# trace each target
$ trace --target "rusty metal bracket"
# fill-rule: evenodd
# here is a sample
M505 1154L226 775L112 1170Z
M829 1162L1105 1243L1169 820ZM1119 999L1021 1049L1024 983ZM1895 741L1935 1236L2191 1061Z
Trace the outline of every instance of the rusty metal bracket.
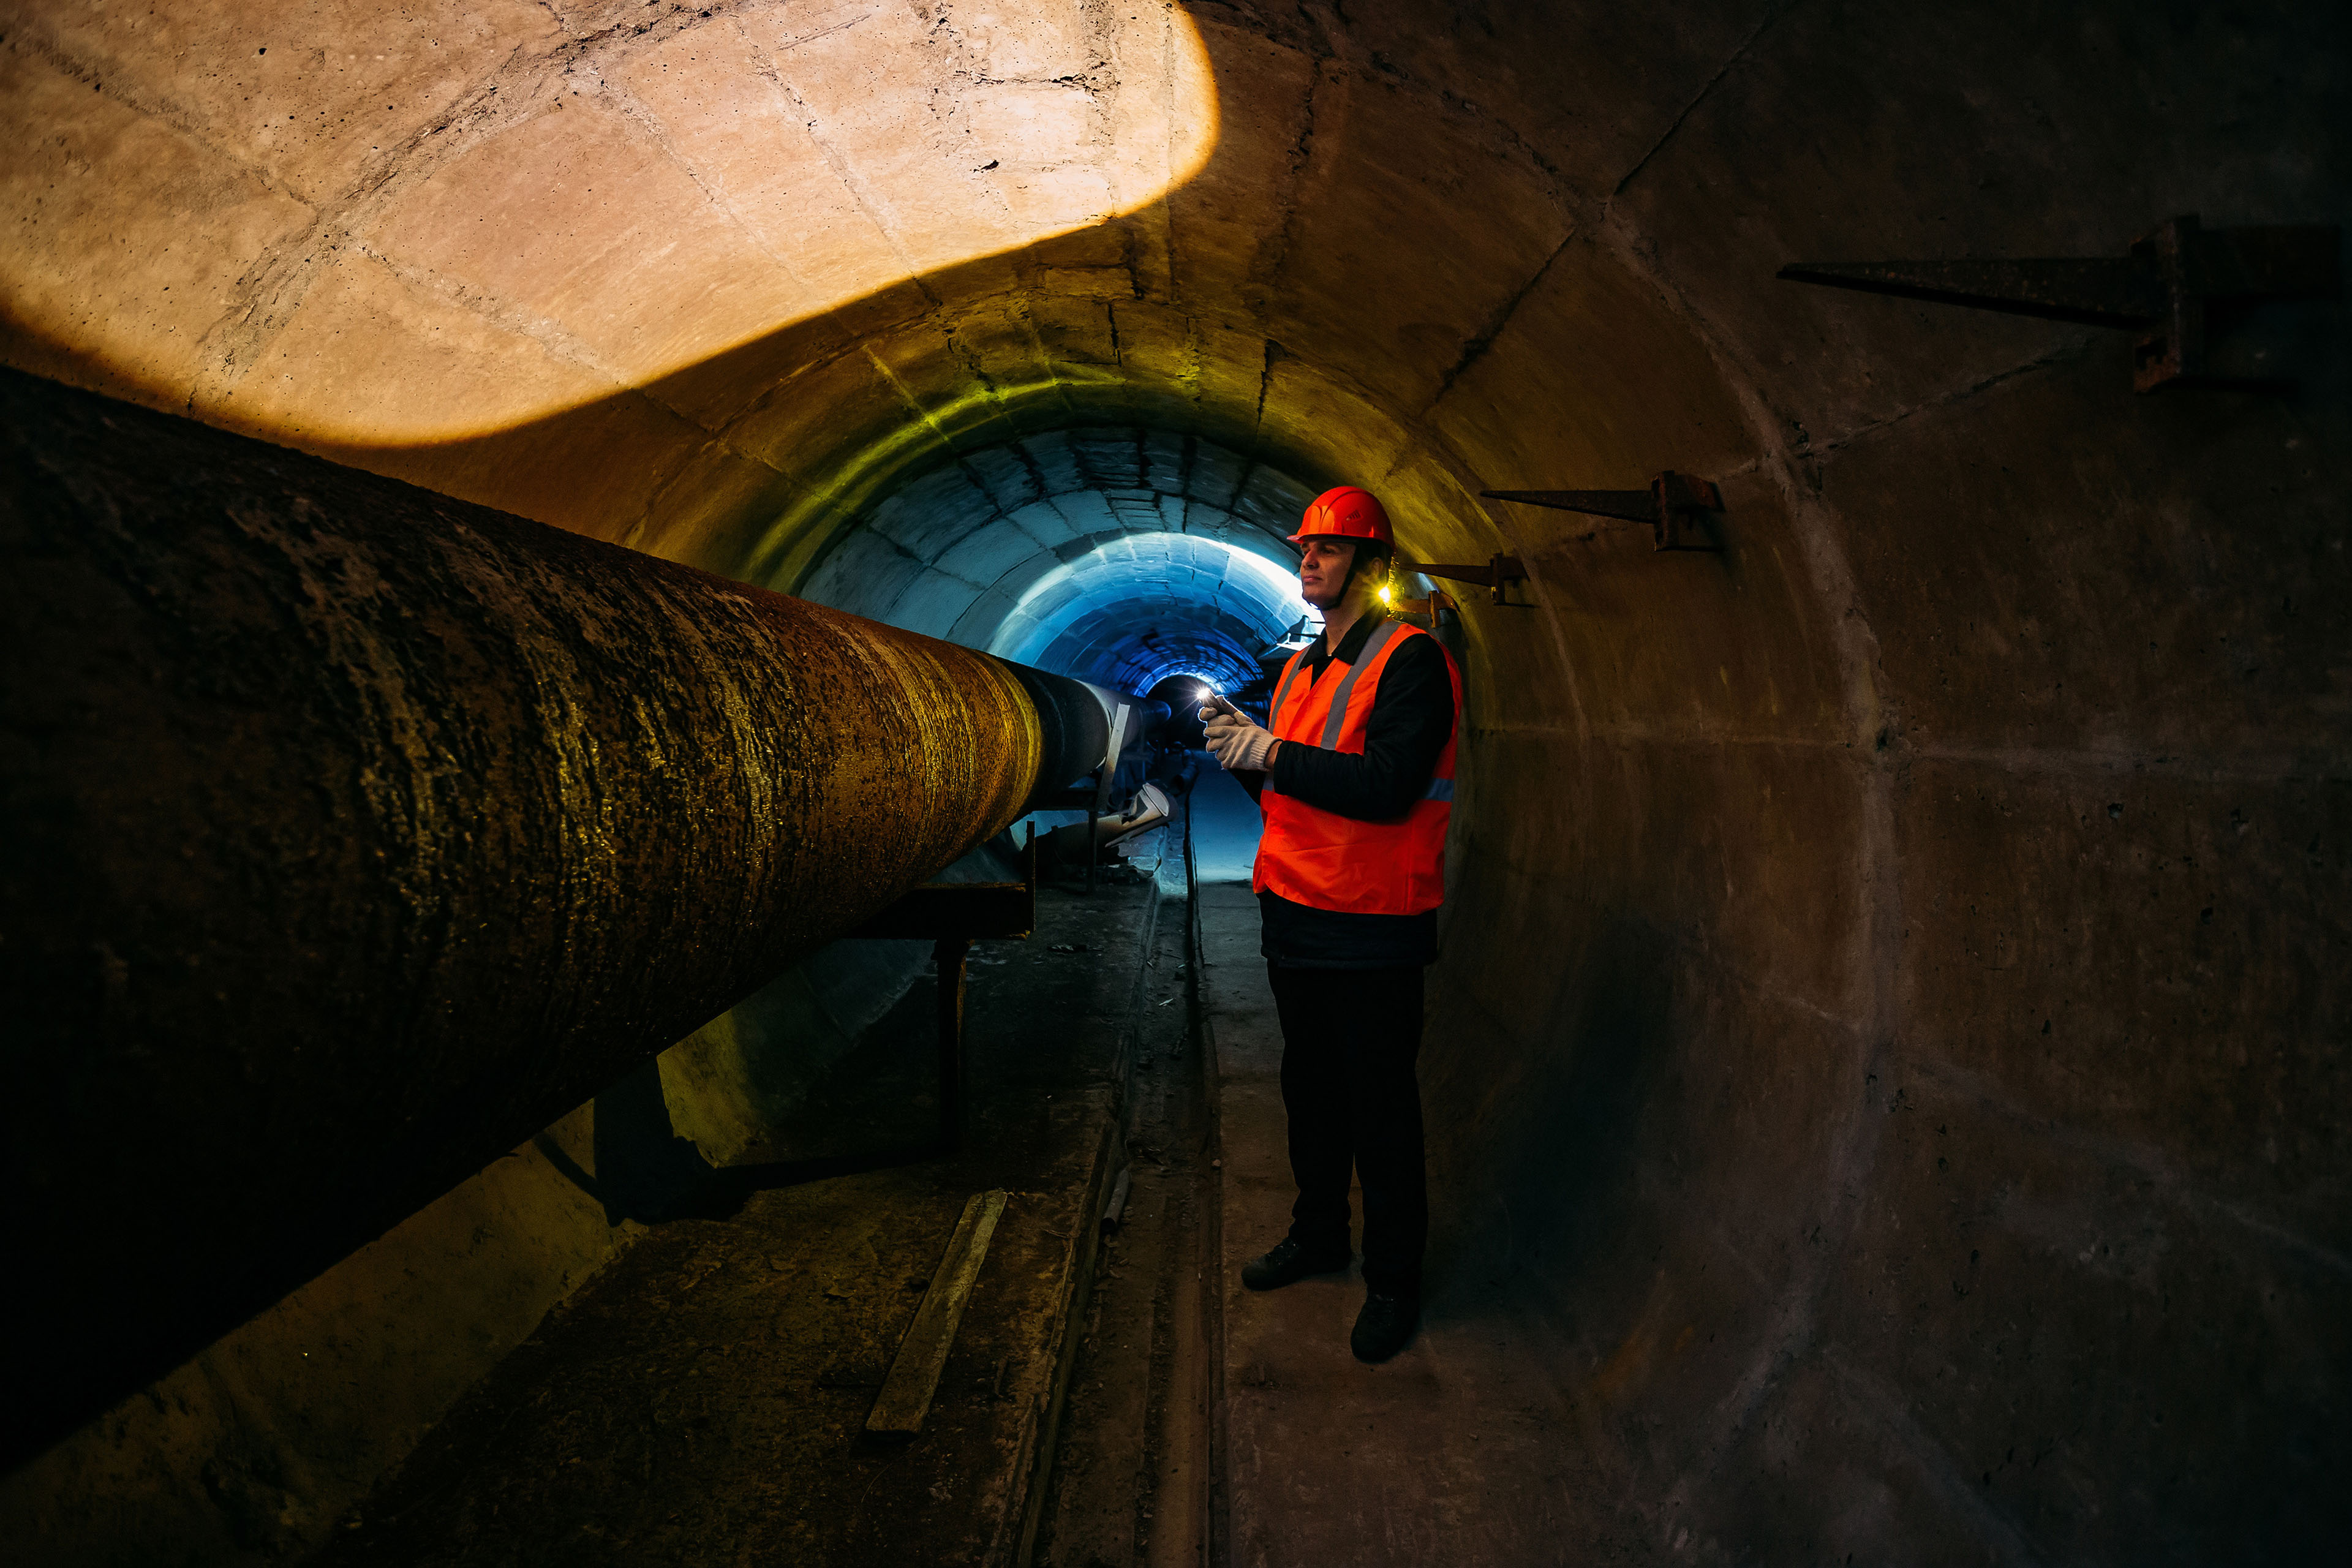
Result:
M932 939L937 995L938 1058L940 1083L940 1127L935 1152L953 1153L961 1148L964 1125L964 1006L969 951L974 940L1028 937L1035 927L1036 843L1034 823L1024 844L1021 883L927 883L917 886L847 935L858 939Z
M1400 559L1394 562L1395 571L1472 584L1491 589L1494 604L1514 607L1532 607L1508 600L1506 591L1509 584L1525 581L1528 574L1518 557L1497 554L1485 565L1421 563Z
M1119 758L1131 739L1130 727L1136 721L1136 707L1122 700L1110 715L1106 753L1102 762L1084 775L1083 782L1067 788L1037 794L1028 803L1034 809L1082 810L1087 814L1087 845L1084 893L1090 897L1096 889L1099 843L1099 819L1108 814Z
M1458 608L1458 601L1443 590L1433 588L1428 596L1417 598L1397 598L1391 601L1389 606L1391 614L1408 620L1425 621L1434 627L1438 612Z
M1784 279L2138 332L2133 382L2137 392L2215 384L2206 376L2206 307L2209 301L2332 299L2341 297L2340 230L2336 226L2283 226L2204 230L2196 214L2169 218L2134 243L2125 258L2105 258L1791 263L1776 275Z
M1087 847L1085 891L1089 898L1096 890L1097 871L1099 820L1109 809L1110 796L1119 760L1129 740L1128 729L1134 712L1132 705L1121 701L1111 718L1109 738L1104 762L1097 771L1094 799L1087 814Z
M1665 469L1655 477L1646 490L1500 490L1481 492L1482 498L1553 508L1651 525L1656 552L1720 552L1722 548L1706 526L1710 516L1724 510L1719 491L1713 482Z

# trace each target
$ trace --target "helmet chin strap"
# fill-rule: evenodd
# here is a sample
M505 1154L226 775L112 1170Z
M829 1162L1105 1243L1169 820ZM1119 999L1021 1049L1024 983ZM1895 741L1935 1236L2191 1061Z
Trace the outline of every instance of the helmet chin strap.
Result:
M1379 561L1385 574L1391 564L1390 558L1363 549L1360 546L1356 552L1348 574L1342 584L1339 603L1344 604L1360 573L1364 572L1371 562Z

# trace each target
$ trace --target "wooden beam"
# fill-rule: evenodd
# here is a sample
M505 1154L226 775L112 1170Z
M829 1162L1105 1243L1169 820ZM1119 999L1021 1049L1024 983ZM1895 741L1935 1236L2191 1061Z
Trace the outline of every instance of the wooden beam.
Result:
M866 1423L866 1434L878 1438L905 1440L919 1432L961 1323L964 1309L1009 1194L1003 1189L993 1189L971 1197Z

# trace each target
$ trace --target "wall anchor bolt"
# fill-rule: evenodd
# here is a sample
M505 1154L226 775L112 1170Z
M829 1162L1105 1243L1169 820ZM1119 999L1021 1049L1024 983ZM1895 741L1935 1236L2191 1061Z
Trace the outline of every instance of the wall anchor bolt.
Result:
M2134 388L2142 394L2171 387L2233 384L2205 374L2208 301L2335 299L2341 296L2340 229L2335 226L2283 226L2203 230L2196 214L2168 218L2132 245L2126 258L2100 258L1791 263L1776 275L1784 279L2102 327L2138 331L2134 360Z
M1393 566L1399 572L1467 583L1491 589L1494 604L1512 607L1533 607L1508 600L1506 594L1508 584L1525 581L1528 574L1518 557L1497 554L1484 565L1420 563L1398 558Z
M1482 498L1553 508L1628 521L1650 524L1656 552L1720 552L1722 549L1708 526L1712 515L1725 510L1719 491L1714 482L1665 469L1655 477L1646 490L1482 490Z

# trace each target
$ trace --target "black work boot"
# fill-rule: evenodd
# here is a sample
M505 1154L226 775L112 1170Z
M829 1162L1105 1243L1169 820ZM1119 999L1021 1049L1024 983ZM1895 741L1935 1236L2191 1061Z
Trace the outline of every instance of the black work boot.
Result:
M1376 1364L1393 1357L1409 1341L1418 1322L1420 1305L1418 1296L1400 1296L1370 1290L1351 1332L1351 1348L1358 1360Z
M1240 1272L1243 1282L1249 1289L1261 1291L1277 1289L1309 1275L1345 1270L1351 1258L1345 1250L1330 1255L1308 1253L1296 1239L1286 1238L1263 1256L1245 1264Z

